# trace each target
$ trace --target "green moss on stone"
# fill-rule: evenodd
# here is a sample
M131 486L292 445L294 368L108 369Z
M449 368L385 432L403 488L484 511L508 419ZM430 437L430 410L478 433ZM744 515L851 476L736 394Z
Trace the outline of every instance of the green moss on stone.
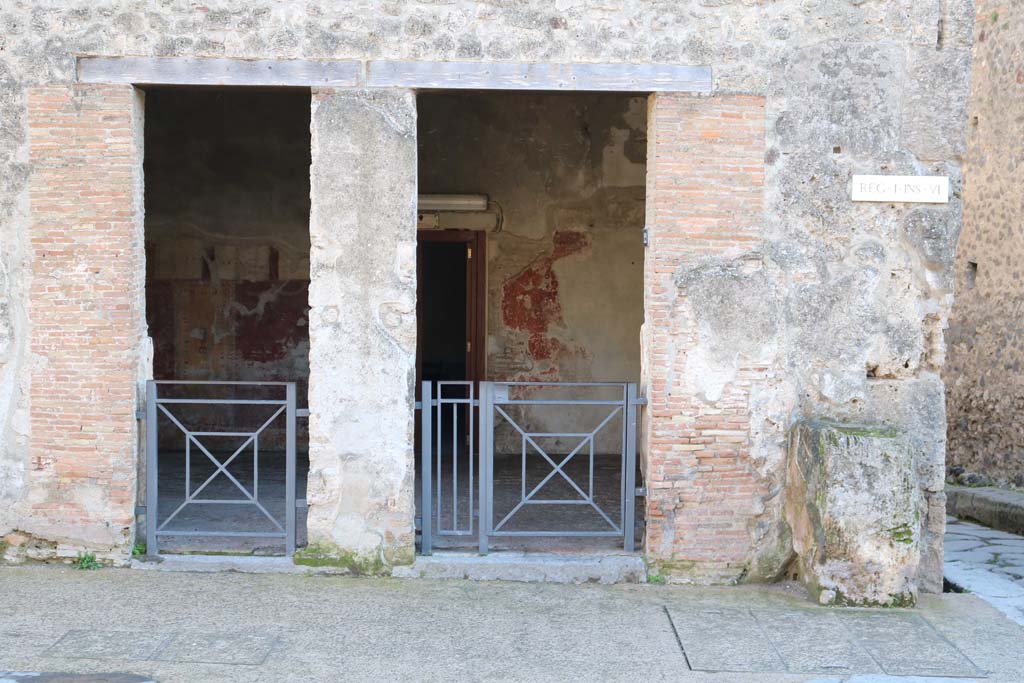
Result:
M887 602L882 602L870 600L858 600L852 599L845 595L841 591L835 590L835 597L829 606L848 607L875 608L908 608L916 606L916 597L911 593L902 593L895 595Z
M914 532L908 524L903 524L889 530L891 537L894 542L910 545L914 542Z
M696 561L670 560L656 560L650 562L648 568L648 581L652 576L659 577L662 583L666 582L671 577L688 576L692 574L696 566Z
M819 425L822 429L848 436L856 437L879 438L897 438L900 434L899 430L894 427L887 425L850 424L827 421L822 421Z
M412 564L415 558L414 549L405 547L387 550L383 553L365 554L358 554L327 543L315 543L297 550L292 561L298 565L325 568L335 568L356 576L381 576L390 575L392 566Z

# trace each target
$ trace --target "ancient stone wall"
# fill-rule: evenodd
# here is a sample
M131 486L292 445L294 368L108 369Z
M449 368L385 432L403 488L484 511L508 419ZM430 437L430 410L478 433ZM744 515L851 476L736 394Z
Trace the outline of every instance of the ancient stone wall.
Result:
M27 248L32 272L28 312L32 325L27 343L33 362L29 371L28 458L8 464L3 478L5 525L17 532L5 538L18 554L34 557L73 557L84 548L110 559L123 560L131 546L136 484L137 427L134 409L139 372L145 365L143 302L145 278L142 242L142 97L129 86L56 86L32 88L29 99L32 181L30 185L31 219Z
M647 283L645 360L652 406L646 412L648 468L661 467L674 478L649 504L664 520L646 543L655 565L675 580L728 581L774 576L786 565L791 549L782 513L787 430L803 417L895 424L922 445L915 453L930 511L940 509L944 447L943 332L952 286L952 259L960 225L960 160L974 10L967 0L784 1L760 4L741 0L658 2L627 0L528 2L240 2L223 0L198 6L181 0L128 6L107 0L42 5L16 0L0 9L0 283L0 501L24 502L32 490L18 474L31 466L33 383L42 360L32 352L33 223L27 179L41 170L30 157L28 90L36 84L67 86L75 81L75 54L276 58L392 58L431 60L666 63L708 65L714 70L714 97L657 97L647 129L656 155L659 145L683 156L678 169L667 159L663 187L680 191L660 198L648 174L648 219L652 232L709 218L723 231L715 245L743 236L734 246L702 253L698 244L683 245ZM331 552L384 563L409 556L412 548L411 396L414 338L415 127L412 94L321 92L314 106L310 429L321 454L310 463L310 538ZM849 180L853 172L950 175L953 201L938 207L850 203ZM707 417L693 446L720 451L703 464L656 439ZM737 126L752 150L737 169L714 155ZM922 544L932 589L941 545L941 515ZM4 505L0 530L25 527L27 507ZM703 218L691 204L708 194L726 203ZM130 516L130 500L101 506L113 516ZM724 545L716 549L712 532L721 508ZM750 200L737 207L727 197L733 187ZM130 416L135 403L127 396L116 407ZM739 119L715 119L714 103ZM647 261L667 253L654 241ZM705 136L690 138L688 117ZM355 302L355 310L336 308L338 300ZM750 183L763 172L759 197ZM719 435L711 424L731 424Z
M968 146L964 169L964 226L955 268L956 300L950 320L947 367L944 372L948 406L949 465L1001 484L1024 487L1024 425L1020 418L1024 405L1024 335L1021 330L1021 260L1024 256L1024 190L1021 183L1024 167L1024 8L1018 3L978 1L967 133Z

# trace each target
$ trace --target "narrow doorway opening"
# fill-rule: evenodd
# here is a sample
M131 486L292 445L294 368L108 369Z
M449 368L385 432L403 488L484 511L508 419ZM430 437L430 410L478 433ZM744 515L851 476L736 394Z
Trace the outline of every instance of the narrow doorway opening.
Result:
M418 381L433 381L430 484L433 548L476 548L482 514L493 514L492 526L502 525L511 535L493 539L493 549L537 550L612 549L623 542L613 537L627 496L623 488L624 412L602 422L616 407L598 403L616 401L640 376L640 329L643 322L643 237L646 172L646 96L632 94L481 92L426 92L418 96L419 192ZM552 401L572 398L574 404L511 405L493 425L493 490L480 490L479 437L479 414L456 401L480 394L480 381L507 383L508 399ZM467 333L466 269L458 250L466 248L467 233L480 241L479 331ZM424 463L417 457L417 497L422 523ZM481 514L481 497L489 497L493 509ZM478 353L474 358L456 344L461 340ZM638 531L642 534L642 504L637 504ZM442 384L463 380L466 386Z
M462 230L431 231L422 229L418 234L417 257L418 284L417 289L418 342L417 347L417 385L425 378L435 381L480 381L484 360L483 320L486 298L485 262L486 234L480 231Z
M289 440L295 446L295 499L304 499L309 456L306 419L298 419L294 431L287 428L287 411L279 411L288 383L296 383L296 408L305 410L309 371L308 296L309 287L310 93L307 89L146 88L145 161L146 310L153 351L153 373L161 399L156 424L158 463L155 483L156 515L160 553L211 552L249 554L283 554L288 498L285 463ZM295 528L298 545L305 544L305 517L298 505Z

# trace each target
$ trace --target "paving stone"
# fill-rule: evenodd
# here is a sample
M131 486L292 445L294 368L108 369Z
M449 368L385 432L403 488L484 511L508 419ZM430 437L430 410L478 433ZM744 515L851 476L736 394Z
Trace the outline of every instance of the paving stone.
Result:
M1024 539L1015 543L1005 542L987 544L988 548L1003 555L1020 555L1024 556Z
M1011 566L994 565L993 570L1002 574L1009 576L1014 579L1020 579L1024 578L1024 568Z
M981 547L987 547L987 544L983 540L974 538L976 539L954 540L945 540L944 549L947 554L951 552L958 552L972 550Z
M1001 540L1010 541L1019 540L1021 537L1002 531L978 525L972 524L968 527L966 523L961 523L953 530L969 530L969 534L976 537L991 540Z
M951 560L981 564L990 563L994 558L996 554L986 549L980 549L978 550L972 550L947 553L945 556L947 560Z
M853 636L882 668L884 672L891 675L908 676L974 677L984 675L979 669L919 615L899 612L851 612L839 614Z
M778 652L790 673L848 674L855 673L882 673L881 669L854 639L835 613L828 611L773 611L759 610L753 612L766 636Z
M692 612L670 609L669 613L690 666L693 670L713 672L786 672L786 666L779 654L758 626L756 619L748 610L734 609L705 609Z
M156 659L164 661L199 663L250 665L262 664L276 645L277 638L267 635L241 634L213 634L179 633L157 654Z
M154 634L139 632L109 631L80 629L68 631L52 646L46 651L45 655L77 659L118 659L137 660L150 659L166 640L166 634Z
M80 674L61 672L0 672L0 683L155 683L152 679L134 674L122 673L102 673Z

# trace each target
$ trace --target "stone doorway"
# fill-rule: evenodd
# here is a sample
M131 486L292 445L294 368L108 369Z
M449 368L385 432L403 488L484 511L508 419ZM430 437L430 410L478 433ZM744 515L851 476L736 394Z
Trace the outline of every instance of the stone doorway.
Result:
M302 89L149 88L146 92L145 163L146 312L153 353L153 379L189 383L160 386L161 396L213 401L240 400L243 404L182 404L161 406L158 412L157 525L174 536L160 537L159 552L210 552L278 555L285 550L282 538L272 537L286 517L285 432L283 412L247 444L243 433L255 433L279 406L243 402L284 399L281 382L296 382L298 408L305 409L309 369L308 357L310 92ZM308 436L305 419L298 420L296 434L296 498L304 499L308 467ZM297 542L305 543L305 517L299 509ZM207 436L184 437L182 428ZM210 384L206 382L248 382L253 384Z
M640 330L643 320L643 291L647 97L622 94L483 92L423 93L418 96L419 231L421 239L462 240L467 233L477 235L485 284L478 316L483 326L472 375L444 374L423 362L418 350L419 380L432 381L445 400L479 398L479 380L519 383L637 382L640 374ZM447 527L469 530L478 498L478 411L468 405L448 405L436 421L444 436L431 446L442 458L433 511L451 519ZM508 424L498 427L495 448L495 511L510 512L523 492L511 480L518 476L534 488L554 467L536 451L523 463ZM617 511L622 501L620 444L602 443L595 455L594 481L596 499ZM620 538L496 538L494 548L518 550L605 550L623 546ZM538 431L589 432L601 421L578 406L555 418L553 409L523 417ZM568 532L602 523L597 512L592 520L577 506L548 506L543 513ZM436 548L476 548L475 532L440 536ZM555 499L577 494L560 474L547 483ZM565 472L589 481L587 457L567 461ZM557 464L573 450L566 443L537 445L552 452ZM434 341L423 334L432 321L418 320L420 351ZM422 519L422 462L418 462L417 500ZM431 301L417 303L421 318L429 317ZM436 381L473 381L472 389L459 383L437 386ZM539 507L523 511L530 517L541 513Z

